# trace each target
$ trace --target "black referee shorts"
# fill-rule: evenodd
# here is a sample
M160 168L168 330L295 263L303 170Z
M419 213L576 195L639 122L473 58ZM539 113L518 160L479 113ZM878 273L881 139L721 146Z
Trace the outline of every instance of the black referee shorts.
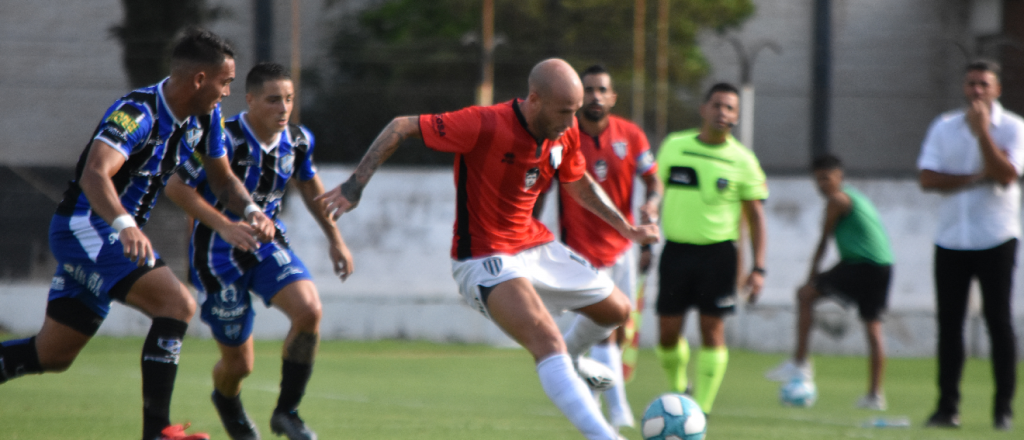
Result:
M674 316L683 314L692 307L697 307L702 315L723 316L734 311L736 303L737 257L737 250L733 241L728 241L705 245L686 244L667 241L660 258L659 269L659 292L656 307L658 315Z
M892 271L892 265L878 265L870 263L854 263L840 262L835 267L819 275L814 283L823 296L834 298L845 304L858 304L860 318L865 321L871 321L878 320L887 307L888 294Z

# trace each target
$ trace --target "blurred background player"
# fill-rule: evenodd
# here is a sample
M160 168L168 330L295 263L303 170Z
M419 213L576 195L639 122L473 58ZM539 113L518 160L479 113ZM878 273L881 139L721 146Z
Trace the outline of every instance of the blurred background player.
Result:
M609 113L617 98L610 75L602 65L588 67L581 75L584 97L579 121L580 137L580 149L586 161L586 169L601 187L628 222L633 223L633 199L635 176L641 176L646 187L646 199L640 210L642 224L650 224L657 216L663 187L656 174L657 168L645 134L639 127L625 119ZM561 241L596 267L608 274L619 289L628 295L635 308L634 290L636 285L638 264L633 242L574 200L564 188L560 188L559 203L559 222ZM607 366L614 372L616 383L603 393L608 404L610 422L613 427L634 426L634 418L628 402L622 377L622 356L619 345L624 339L622 326L610 338L593 346L590 351L591 357ZM650 263L650 246L643 246L643 259Z
M658 240L657 225L632 226L585 171L585 159L579 151L579 134L574 113L581 107L584 93L579 77L567 62L551 58L536 65L528 76L529 96L487 107L471 107L448 113L395 118L374 141L350 179L319 198L325 211L336 218L358 205L361 193L377 168L409 137L422 138L429 148L455 153L456 213L452 251L452 273L466 301L497 325L532 354L544 392L587 439L618 439L618 434L605 420L580 375L594 384L606 383L610 378L598 376L587 370L593 361L579 356L594 344L605 339L629 317L630 301L603 273L559 243L543 224L531 216L538 195L558 171L562 188L624 236L644 244ZM551 314L573 309L580 313L563 339Z
M1001 94L999 66L992 62L980 61L969 64L965 70L963 88L968 107L940 115L929 128L918 161L920 187L926 191L936 191L942 195L935 240L934 271L938 327L938 384L940 395L936 410L926 423L930 427L959 427L960 382L965 358L963 332L971 280L977 278L981 288L984 316L988 329L995 388L993 415L995 429L1010 430L1012 419L1012 402L1016 386L1016 341L1012 321L1011 297L1018 239L1021 233L1019 177L1024 169L1024 120L1003 108L997 100Z
M793 359L784 363L766 375L770 380L785 381L798 377L810 380L813 376L813 370L808 358L810 334L813 322L813 306L823 296L835 298L845 303L856 303L865 327L869 350L869 385L867 394L857 402L857 407L875 410L885 410L887 406L882 386L885 364L884 344L881 317L886 308L892 271L893 255L890 243L877 211L868 198L857 190L843 183L844 175L840 159L832 154L815 158L812 164L816 185L826 202L823 230L812 260L808 281L797 291L798 311L796 346ZM840 255L840 262L827 272L819 273L819 266L833 235Z
M681 337L686 312L693 306L699 309L702 347L698 355L694 397L705 413L709 414L725 373L728 360L724 328L724 317L736 309L737 247L741 212L745 213L750 227L753 267L745 280L750 302L756 301L764 282L766 230L762 201L768 197L765 175L753 153L737 141L730 133L739 116L739 91L729 83L718 83L710 88L700 109L702 128L669 134L657 154L658 175L665 185L662 220L666 241L659 263L659 295L656 308L659 318L659 341L656 352L667 375L671 391L679 393L687 390L686 368L690 357L689 345Z
M183 425L170 425L169 409L182 341L196 305L190 294L159 257L140 228L145 225L161 190L174 172L196 152L207 166L211 190L225 201L230 210L246 218L245 236L238 243L247 249L258 246L256 236L267 241L273 234L273 224L256 208L244 187L230 171L222 141L221 98L228 95L235 75L234 50L219 37L205 30L190 29L176 44L171 55L171 76L155 85L133 91L110 106L79 159L75 175L53 217L50 230L50 247L58 263L49 294L46 317L40 332L31 338L0 343L0 383L25 374L66 371L108 314L112 299L122 302L152 317L152 324L142 349L143 439L207 439L207 434L185 435Z
M203 169L187 168L169 181L167 195L196 219L189 248L191 281L201 292L202 306L201 317L210 327L222 355L213 370L214 388L212 399L228 434L234 440L260 439L258 431L244 410L240 396L242 380L253 370L254 358L252 331L254 314L250 292L283 311L291 320L291 328L284 342L279 399L271 419L271 431L293 440L309 440L317 437L298 416L297 408L310 377L319 339L321 305L316 286L304 264L289 248L283 223L278 220L283 195L290 180L297 186L304 201L328 239L328 251L336 273L344 280L353 270L352 257L332 219L322 214L313 199L325 191L312 162L314 138L304 127L288 124L294 97L293 83L287 70L279 64L261 63L251 69L246 79L246 101L248 109L225 123L229 158L232 168L264 212L276 224L275 239L251 252L241 252L248 229L245 221L225 209L211 192Z

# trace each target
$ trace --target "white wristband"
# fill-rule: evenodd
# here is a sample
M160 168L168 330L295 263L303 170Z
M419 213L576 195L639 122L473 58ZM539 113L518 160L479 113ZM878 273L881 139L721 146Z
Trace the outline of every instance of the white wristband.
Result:
M137 223L132 216L128 214L125 214L118 217L111 223L111 227L119 233L124 229L130 227L137 227Z
M244 216L247 220L251 214L255 212L262 212L258 205L254 204L250 204L245 208L244 212Z

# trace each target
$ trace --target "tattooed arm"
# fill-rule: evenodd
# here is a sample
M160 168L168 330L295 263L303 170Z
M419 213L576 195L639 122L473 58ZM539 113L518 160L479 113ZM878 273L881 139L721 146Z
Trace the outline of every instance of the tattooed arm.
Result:
M372 176L384 161L394 153L404 140L411 138L421 138L419 118L415 116L396 117L384 129L373 142L349 179L337 187L323 194L316 198L324 211L324 215L336 221L343 213L354 209L358 204L363 190Z
M579 203L593 213L608 223L625 237L642 244L652 243L658 241L660 232L658 226L654 224L648 224L637 226L629 224L600 186L595 182L589 174L585 173L582 178L573 182L562 183L563 188Z

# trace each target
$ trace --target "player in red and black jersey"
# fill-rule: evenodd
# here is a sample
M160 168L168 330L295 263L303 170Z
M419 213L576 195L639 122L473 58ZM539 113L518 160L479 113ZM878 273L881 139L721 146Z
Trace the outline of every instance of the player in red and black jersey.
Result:
M357 205L363 189L378 167L408 137L421 137L431 149L456 153L454 168L458 200L452 250L453 274L466 301L488 317L533 355L542 387L555 404L588 439L618 439L617 433L604 420L586 385L574 374L574 367L595 386L607 387L607 377L600 378L587 372L597 363L578 356L592 345L608 337L629 315L629 300L611 281L585 260L556 241L550 231L530 215L538 196L556 172L567 193L614 227L623 236L642 243L657 241L659 231L656 225L632 226L585 171L585 161L579 150L579 135L574 114L582 105L583 91L580 78L564 60L550 59L540 62L530 73L528 97L487 107L472 107L449 113L396 118L378 136L349 180L318 198L326 212L336 218ZM581 313L563 339L550 313L576 310Z

